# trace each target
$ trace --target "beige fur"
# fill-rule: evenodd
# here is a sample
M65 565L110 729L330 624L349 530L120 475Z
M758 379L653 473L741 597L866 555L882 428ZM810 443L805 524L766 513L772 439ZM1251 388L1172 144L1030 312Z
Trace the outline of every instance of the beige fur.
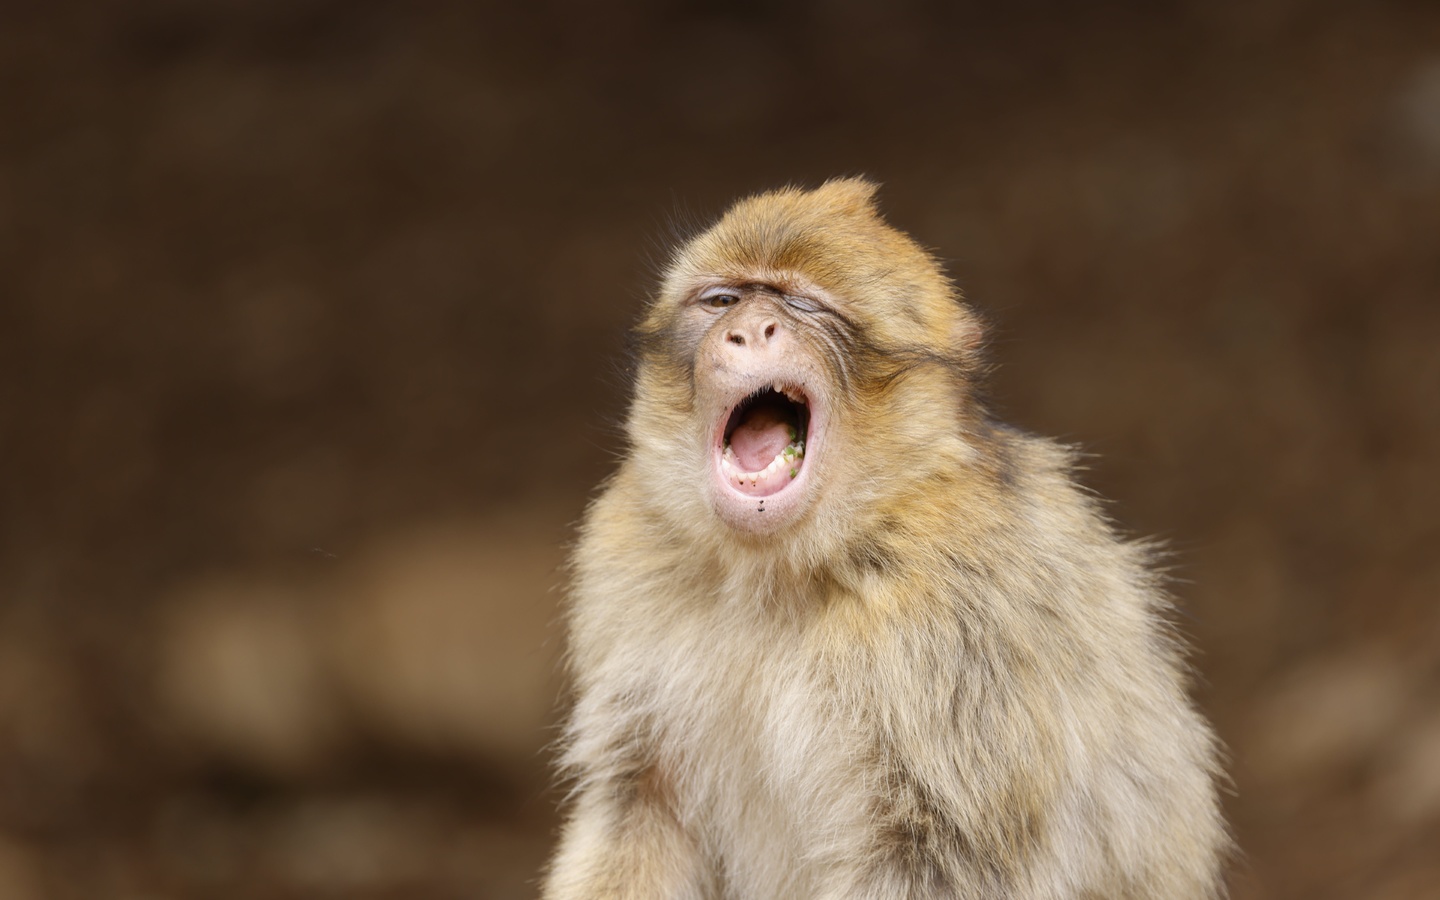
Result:
M1228 842L1216 799L1216 743L1186 697L1183 657L1163 618L1167 608L1144 547L1118 539L1089 497L1072 482L1069 451L991 422L976 395L978 324L931 257L876 215L869 183L843 179L809 192L788 189L741 201L711 230L680 249L640 331L642 354L628 430L631 451L588 513L574 560L569 626L575 701L562 756L576 793L543 893L548 898L1210 898L1222 894L1220 866ZM707 490L707 441L728 369L714 322L741 321L746 309L792 321L766 298L791 294L819 299L844 314L849 342L819 341L798 315L784 362L829 392L832 419L798 512L778 526L737 527L718 517ZM695 293L712 284L757 285L736 311L694 311Z

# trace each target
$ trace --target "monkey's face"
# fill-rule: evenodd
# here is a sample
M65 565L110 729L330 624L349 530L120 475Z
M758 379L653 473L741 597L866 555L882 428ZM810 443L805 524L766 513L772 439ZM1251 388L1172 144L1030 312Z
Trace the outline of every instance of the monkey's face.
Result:
M806 554L821 541L842 541L849 527L919 481L941 458L957 428L966 349L975 324L932 259L909 238L885 224L874 211L868 183L842 180L812 192L788 190L744 200L708 231L681 248L639 333L643 349L630 431L638 477L667 519L681 528L703 528L717 516L731 534L772 535L805 520ZM768 544L781 553L802 549L783 540Z

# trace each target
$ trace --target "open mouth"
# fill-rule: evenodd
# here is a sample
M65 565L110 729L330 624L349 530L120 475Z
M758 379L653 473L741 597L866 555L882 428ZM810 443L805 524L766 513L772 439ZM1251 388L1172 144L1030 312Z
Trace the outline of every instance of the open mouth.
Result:
M720 465L721 475L730 486L748 496L765 497L780 492L799 476L805 463L805 444L810 424L810 408L806 396L796 388L777 384L751 394L732 409L723 432Z

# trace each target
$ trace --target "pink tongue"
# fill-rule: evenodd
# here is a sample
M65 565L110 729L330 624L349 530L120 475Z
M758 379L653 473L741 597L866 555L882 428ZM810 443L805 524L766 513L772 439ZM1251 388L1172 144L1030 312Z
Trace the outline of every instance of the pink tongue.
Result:
M790 420L778 411L764 407L757 407L749 412L731 434L730 445L735 454L739 470L747 472L756 472L766 467L790 442Z

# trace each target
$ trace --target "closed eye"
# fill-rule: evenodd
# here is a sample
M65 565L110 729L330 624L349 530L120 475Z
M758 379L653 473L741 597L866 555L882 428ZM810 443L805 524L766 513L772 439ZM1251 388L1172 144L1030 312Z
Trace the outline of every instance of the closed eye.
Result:
M786 294L783 299L785 304L791 308L801 312L816 313L823 311L824 309L823 305L813 299L806 297Z

